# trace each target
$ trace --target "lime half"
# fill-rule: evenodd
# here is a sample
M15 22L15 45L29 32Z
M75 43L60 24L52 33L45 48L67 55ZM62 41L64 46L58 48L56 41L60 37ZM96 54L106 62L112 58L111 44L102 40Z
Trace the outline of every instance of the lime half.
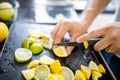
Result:
M20 63L26 62L30 60L32 57L32 53L29 49L23 48L20 48L16 49L14 56L15 56L15 60Z

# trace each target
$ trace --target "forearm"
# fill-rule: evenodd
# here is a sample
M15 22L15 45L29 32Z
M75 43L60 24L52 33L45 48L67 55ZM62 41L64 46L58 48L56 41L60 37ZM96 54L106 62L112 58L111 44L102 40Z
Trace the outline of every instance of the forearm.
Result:
M111 0L88 0L88 2L86 6L84 11L82 12L81 17L80 17L82 21L87 22L85 23L87 28L88 27L90 26L90 25L94 20L97 15L104 10L104 9L108 4L110 1Z

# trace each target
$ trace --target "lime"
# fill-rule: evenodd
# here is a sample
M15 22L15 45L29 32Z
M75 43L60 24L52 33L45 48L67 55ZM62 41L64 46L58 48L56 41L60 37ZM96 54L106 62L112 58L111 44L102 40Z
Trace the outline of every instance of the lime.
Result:
M38 66L39 65L39 61L38 60L34 60L32 61L28 64L27 69L34 68Z
M74 80L86 80L86 78L84 74L81 70L76 70L75 72L75 76Z
M81 64L81 68L80 66L82 72L83 72L86 77L86 79L88 79L89 80L89 79L91 75L91 69L89 67L82 65Z
M59 60L55 60L51 65L50 63L50 68L52 73L57 74L62 74L62 68Z
M46 65L41 65L36 68L35 78L36 76L38 80L47 80L50 74L50 70L48 66Z
M26 62L30 60L32 57L32 53L29 49L23 48L17 48L15 51L14 57L15 55L15 60L20 63Z
M67 57L68 55L64 46L58 46L57 48L53 49L53 53L54 52L56 56L61 57Z
M38 54L44 50L42 49L44 49L42 45L38 43L33 43L32 45L31 43L30 50L31 50L33 54Z
M40 64L44 64L49 65L54 62L54 59L51 58L46 55L42 55L44 56L40 57L39 62Z
M102 78L102 74L97 71L92 71L92 80L98 80L101 76Z
M15 13L14 10L13 6L9 3L7 2L3 2L1 3L0 4L0 19L5 21L9 21L13 19Z
M8 36L9 32L8 28L6 24L2 22L0 22L0 42L3 42L7 36Z
M96 63L94 61L90 61L89 66L89 67L91 70L95 70L98 71L98 67Z
M102 73L106 73L106 71L102 64L99 64L98 67L98 72Z
M72 70L67 67L62 66L62 73L65 79L66 80L74 80L74 75L72 71Z
M21 71L23 75L26 80L32 80L35 74L35 72L36 68L31 68L33 69L25 70Z

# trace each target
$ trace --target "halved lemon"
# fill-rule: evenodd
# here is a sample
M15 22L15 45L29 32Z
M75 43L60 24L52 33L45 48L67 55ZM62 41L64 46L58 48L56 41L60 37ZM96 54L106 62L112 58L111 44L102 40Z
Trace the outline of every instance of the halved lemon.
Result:
M66 80L74 80L74 75L71 69L67 68L69 67L62 66L62 73L65 79Z
M44 56L40 57L39 62L40 64L44 64L49 65L54 62L54 59L51 58L46 55L42 55Z
M26 62L29 61L32 57L32 53L29 49L23 48L17 48L15 51L15 52L14 56L16 61L20 63Z
M67 57L68 56L68 52L67 54L66 50L64 46L58 46L57 48L53 49L53 53L54 52L56 56L61 57Z

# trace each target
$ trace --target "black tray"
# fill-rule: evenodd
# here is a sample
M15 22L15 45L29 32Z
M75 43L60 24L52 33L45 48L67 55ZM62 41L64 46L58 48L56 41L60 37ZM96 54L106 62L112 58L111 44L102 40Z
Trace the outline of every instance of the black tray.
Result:
M16 49L21 47L21 44L24 39L28 36L28 30L31 29L35 29L40 30L44 33L50 34L50 32L54 27L54 25L47 25L39 24L27 23L23 23L15 22L11 27L9 36L5 42L0 59L0 79L5 80L24 80L24 78L21 73L21 71L26 69L26 67L29 62L21 64L16 62L14 59L14 53ZM53 52L49 50L45 49L42 53L37 55L33 55L32 60L35 59L39 59L41 55L46 55L50 56L50 57L55 59L59 59L62 65L70 68L74 71L80 68L80 64L87 65L88 65L89 61L92 60L96 62L98 64L102 63L106 70L106 74L105 74L98 80L116 80L115 76L114 75L104 59L100 52L98 52L94 51L92 47L89 47L88 50L84 49L83 45L78 47L75 47L75 48L70 56L66 58L59 58L53 54Z

